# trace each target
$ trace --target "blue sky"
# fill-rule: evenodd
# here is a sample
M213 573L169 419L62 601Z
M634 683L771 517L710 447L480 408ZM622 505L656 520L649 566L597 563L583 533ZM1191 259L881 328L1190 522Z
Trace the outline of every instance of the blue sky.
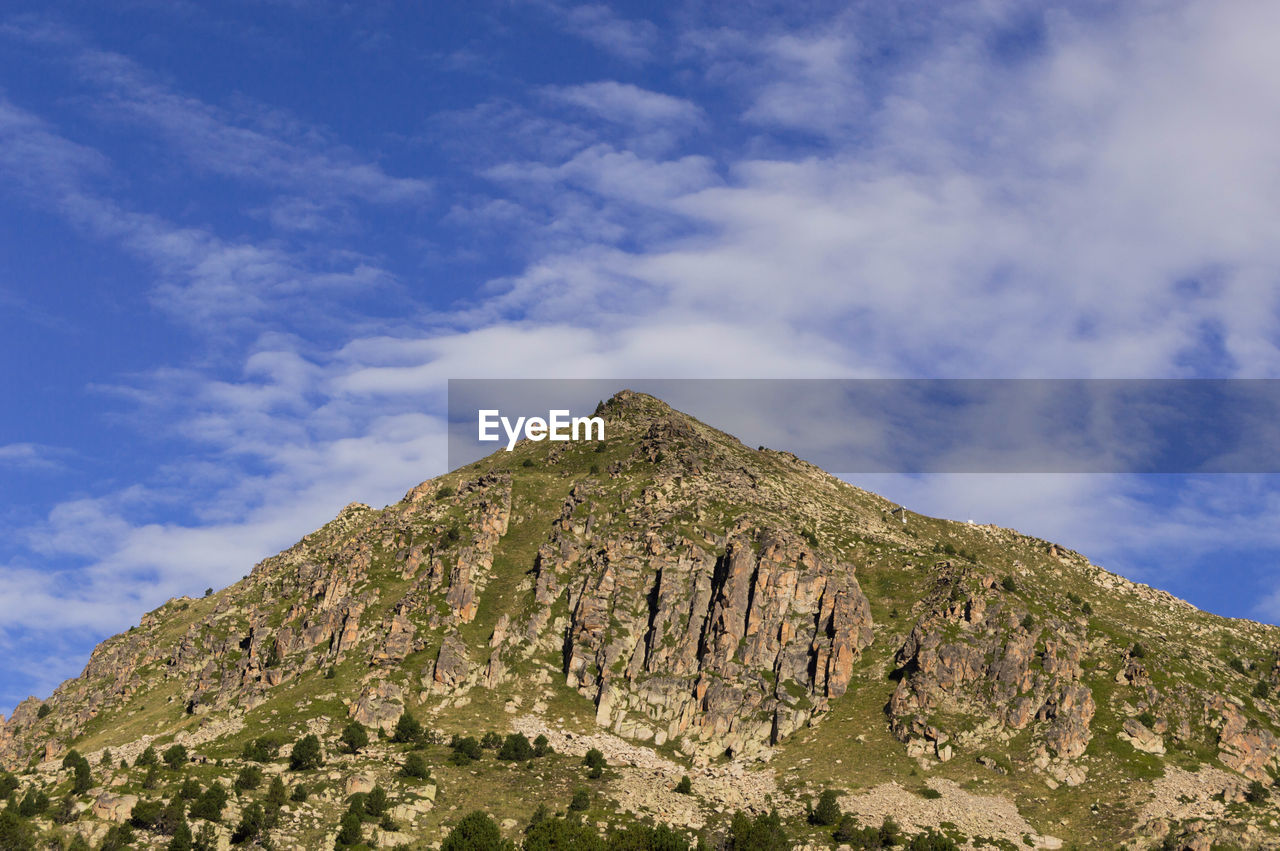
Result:
M443 396L447 377L1279 377L1280 65L1272 45L1280 7L1262 2L703 3L585 4L540 0L463 4L297 2L15 2L0 17L0 562L0 711L77 673L92 645L172 595L223 586L355 500L383 505L444 467ZM1276 484L1268 477L950 476L861 481L923 511L1013 526L1081 549L1103 564L1225 614L1280 618Z

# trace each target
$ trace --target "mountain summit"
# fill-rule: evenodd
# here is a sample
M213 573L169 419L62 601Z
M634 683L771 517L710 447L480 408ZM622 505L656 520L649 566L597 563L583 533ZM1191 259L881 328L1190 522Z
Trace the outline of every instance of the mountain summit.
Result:
M523 443L411 489L400 502L378 510L357 503L229 588L205 596L172 600L95 649L82 675L61 685L45 702L28 698L0 728L0 763L18 775L7 830L102 843L135 824L134 842L158 848L170 842L164 824L147 818L150 802L202 822L224 847L254 813L275 813L240 832L238 842L302 848L360 843L433 847L471 810L486 810L514 840L540 804L588 814L618 830L644 819L668 825L684 839L751 847L733 813L778 815L778 830L815 847L830 845L830 802L847 843L887 824L969 847L1148 847L1279 846L1272 780L1280 770L1280 630L1209 615L1161 591L1123 580L1059 545L1000 528L951 522L906 512L785 452L752 448L645 395L624 391L600 406L609 438L603 443ZM193 789L235 788L235 796L214 820L179 802ZM374 789L393 802L377 828L348 816ZM296 787L288 805L263 796L250 768ZM466 741L489 731L492 758ZM382 731L361 744L354 729ZM41 792L65 807L38 806Z

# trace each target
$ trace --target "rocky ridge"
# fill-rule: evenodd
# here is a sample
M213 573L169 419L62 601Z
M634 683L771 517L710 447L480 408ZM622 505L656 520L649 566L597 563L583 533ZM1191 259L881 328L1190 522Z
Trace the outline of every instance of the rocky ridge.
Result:
M808 787L780 785L774 767L809 741L850 748L853 735L873 737L887 765L998 784L1010 802L1040 812L1025 783L1054 792L1097 790L1119 800L1112 815L1062 796L1056 834L1111 817L1134 842L1193 824L1192 834L1241 838L1270 827L1261 813L1206 804L1197 811L1159 806L1151 777L1200 777L1227 800L1280 773L1279 643L1275 628L1206 616L1167 594L1114 576L1060 546L1001 529L895 514L891 505L782 452L752 449L641 394L621 393L602 407L611 437L604 447L529 444L420 485L383 510L356 503L290 549L257 565L245 580L208 597L173 599L94 651L81 677L61 685L47 701L25 700L0 727L0 763L48 775L68 748L135 754L159 737L214 749L289 695L301 719L329 735L349 718L388 732L406 709L457 720L501 692L505 708L541 707L543 720L520 720L571 747L547 712L548 703L581 700L585 718L633 748L663 751L662 765L627 760L637 772L712 771L726 759L785 812L795 812ZM618 793L647 813L680 805L683 824L707 824L716 806L765 806L706 780L703 806L648 793ZM832 769L832 782L892 782L889 776Z

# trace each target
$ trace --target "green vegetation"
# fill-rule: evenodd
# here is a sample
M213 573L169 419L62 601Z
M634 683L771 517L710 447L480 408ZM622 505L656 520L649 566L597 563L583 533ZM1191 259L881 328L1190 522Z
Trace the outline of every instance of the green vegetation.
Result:
M229 797L228 793L221 783L215 781L190 805L190 817L194 819L201 819L213 822L221 821L222 814Z
M323 752L318 737L313 734L309 734L304 736L295 744L290 757L290 769L294 771L304 771L318 768L324 764Z
M821 793L818 804L812 809L809 815L809 823L820 826L830 826L835 825L840 821L842 814L838 802L838 792L828 788Z
M515 733L507 735L502 743L497 755L499 759L510 761L525 761L531 759L535 756L535 749L523 733Z
M177 770L186 764L189 760L189 756L187 748L180 744L174 744L165 750L162 756L163 761L167 767L173 770Z
M368 745L369 741L368 733L359 721L352 719L343 730L340 740L345 752L351 754L356 754Z
M595 748L591 748L586 753L584 757L583 764L588 768L587 777L591 779L597 779L601 777L606 766L606 762L602 752Z
M457 826L453 828L443 841L440 851L494 851L503 847L503 841L498 826L488 814L482 811L475 811L464 816Z
M398 719L393 731L391 740L396 743L415 743L421 741L424 735L424 729L411 712L405 710Z
M245 765L241 769L234 782L233 786L238 791L249 791L257 789L261 785L263 778L262 769L255 765Z

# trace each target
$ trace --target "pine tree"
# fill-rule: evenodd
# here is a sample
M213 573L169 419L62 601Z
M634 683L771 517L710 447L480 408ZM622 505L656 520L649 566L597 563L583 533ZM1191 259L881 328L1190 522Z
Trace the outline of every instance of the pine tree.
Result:
M422 738L423 732L421 725L407 708L398 719L393 732L392 741L398 743L413 743L418 741Z
M324 762L319 739L313 734L308 734L300 739L294 746L290 759L290 769L297 771L319 768Z
M841 812L838 802L838 794L835 790L827 789L822 792L817 806L810 815L810 823L821 826L831 826L840 822Z
M340 741L348 753L355 754L368 745L369 741L368 734L364 727L359 721L352 719L343 730Z

